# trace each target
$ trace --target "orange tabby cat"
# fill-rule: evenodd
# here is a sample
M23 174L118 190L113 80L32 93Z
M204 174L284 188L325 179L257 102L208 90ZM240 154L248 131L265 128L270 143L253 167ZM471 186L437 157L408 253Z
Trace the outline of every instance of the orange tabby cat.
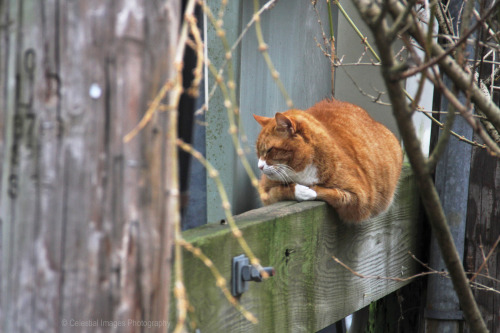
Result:
M398 140L390 130L370 117L368 113L360 107L349 103L331 99L322 101L305 111L291 109L282 113L276 113L274 118L253 115L262 128L257 141L258 166L263 172L260 184L262 202L267 205L284 200L323 200L333 206L344 221L358 222L374 216L386 210L392 201L402 167L402 151Z

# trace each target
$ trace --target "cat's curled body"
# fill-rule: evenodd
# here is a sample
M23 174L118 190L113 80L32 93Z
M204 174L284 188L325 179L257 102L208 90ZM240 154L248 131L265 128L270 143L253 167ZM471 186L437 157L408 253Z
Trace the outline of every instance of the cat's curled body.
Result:
M282 113L277 113L273 119L254 115L262 128L257 140L258 165L263 173L259 184L262 202L266 205L285 200L322 200L333 206L343 220L349 222L358 222L379 214L388 208L394 196L402 166L402 152L398 139L383 125L377 122L362 108L353 104L332 99L328 99L320 102L305 111L291 109Z

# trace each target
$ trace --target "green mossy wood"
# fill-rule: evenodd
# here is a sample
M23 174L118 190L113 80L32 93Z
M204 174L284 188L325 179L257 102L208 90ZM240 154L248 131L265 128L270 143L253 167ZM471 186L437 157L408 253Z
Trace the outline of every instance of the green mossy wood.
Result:
M184 251L184 276L189 299L195 310L192 317L202 332L308 332L320 330L351 313L400 288L409 282L357 277L333 260L334 255L359 274L403 278L417 274L420 268L407 252L418 254L421 247L422 223L416 186L409 168L405 168L394 204L385 214L359 225L347 225L340 222L334 210L322 202L283 202L246 213L235 217L245 238L264 266L275 267L276 275L260 283L251 282L249 290L240 297L241 304L258 318L259 323L255 325L245 320L241 314L230 305L216 285L214 277L201 261L188 252ZM185 239L203 251L214 263L230 284L231 277L231 258L243 253L227 225L208 225L184 232Z

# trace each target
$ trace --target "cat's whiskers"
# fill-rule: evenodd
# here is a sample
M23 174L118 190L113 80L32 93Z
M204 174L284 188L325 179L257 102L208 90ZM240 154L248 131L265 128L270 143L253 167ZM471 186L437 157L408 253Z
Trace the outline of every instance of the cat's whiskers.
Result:
M287 184L293 183L292 177L291 175L295 174L295 171L289 166L285 164L276 164L275 166L274 164L272 169L274 174L278 177L280 182Z

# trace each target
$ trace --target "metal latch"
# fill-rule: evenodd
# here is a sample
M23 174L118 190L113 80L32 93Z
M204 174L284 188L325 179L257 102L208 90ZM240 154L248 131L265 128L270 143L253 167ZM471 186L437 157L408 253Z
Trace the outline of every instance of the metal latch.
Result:
M239 256L233 257L232 262L232 287L231 292L234 297L238 296L242 294L248 290L248 282L252 281L257 282L261 282L263 278L259 270L252 265L251 266L249 260L244 254ZM275 276L275 271L273 267L264 267L263 270L270 276Z

